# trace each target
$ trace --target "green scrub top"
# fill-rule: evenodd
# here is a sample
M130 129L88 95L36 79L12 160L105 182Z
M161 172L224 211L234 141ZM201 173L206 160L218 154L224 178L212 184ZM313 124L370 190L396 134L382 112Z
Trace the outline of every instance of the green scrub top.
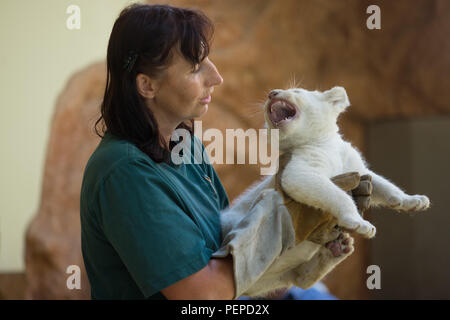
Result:
M91 283L91 299L166 299L159 291L204 268L208 263L212 253L219 249L221 242L220 212L229 205L228 197L212 165L207 162L177 165L155 162L129 141L120 139L107 132L87 163L84 173L80 197L81 241L83 258L90 285ZM197 137L193 136L190 142L199 144L203 153L204 147Z

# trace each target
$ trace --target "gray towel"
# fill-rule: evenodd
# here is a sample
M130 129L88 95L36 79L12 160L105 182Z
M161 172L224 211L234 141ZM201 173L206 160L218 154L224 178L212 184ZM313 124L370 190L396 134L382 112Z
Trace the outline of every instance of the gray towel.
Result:
M270 177L257 187L250 191L226 211L222 212L221 223L224 237L222 247L212 255L216 258L225 257L231 253L234 263L235 289L236 287L235 299L242 295L256 296L269 291L294 284L298 275L292 268L311 258L320 246L309 241L305 241L295 247L295 233L290 214L284 205L282 195L273 189L274 183L274 177ZM282 255L294 255L294 265L284 265L279 263Z
M277 176L271 176L248 190L244 195L237 199L229 209L223 212L221 216L222 232L224 239L221 248L212 255L217 258L225 257L229 254L233 255L236 293L235 299L241 295L258 296L273 290L294 285L305 289L311 286L329 272L352 252L333 258L331 253L324 245L330 241L336 239L341 234L341 230L334 228L336 223L335 218L326 213L298 203L285 196L281 189ZM361 176L356 172L350 172L331 178L333 182L345 191L351 193L362 213L368 207L372 188L370 176ZM353 238L349 246L353 248Z

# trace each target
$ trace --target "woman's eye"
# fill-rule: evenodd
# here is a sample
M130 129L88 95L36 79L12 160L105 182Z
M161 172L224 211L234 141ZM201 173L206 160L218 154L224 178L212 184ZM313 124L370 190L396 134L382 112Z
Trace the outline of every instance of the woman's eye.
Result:
M200 64L196 64L193 68L193 71L194 73L199 71L200 67Z

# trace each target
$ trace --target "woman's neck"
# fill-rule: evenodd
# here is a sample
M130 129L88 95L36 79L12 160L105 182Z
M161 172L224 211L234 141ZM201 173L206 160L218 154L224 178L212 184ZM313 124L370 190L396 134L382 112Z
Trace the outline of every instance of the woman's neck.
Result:
M158 127L158 129L166 144L168 147L170 144L170 140L172 135L175 130L182 122L182 120L178 119L176 119L172 116L171 115L164 112L158 108L151 108L153 114L157 123Z

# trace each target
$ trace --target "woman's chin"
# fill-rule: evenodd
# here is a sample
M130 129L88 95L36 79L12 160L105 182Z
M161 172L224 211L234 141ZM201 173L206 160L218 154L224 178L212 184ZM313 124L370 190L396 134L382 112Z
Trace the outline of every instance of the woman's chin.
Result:
M205 114L208 110L208 104L202 104L200 110L199 110L194 118L196 118L200 117Z

